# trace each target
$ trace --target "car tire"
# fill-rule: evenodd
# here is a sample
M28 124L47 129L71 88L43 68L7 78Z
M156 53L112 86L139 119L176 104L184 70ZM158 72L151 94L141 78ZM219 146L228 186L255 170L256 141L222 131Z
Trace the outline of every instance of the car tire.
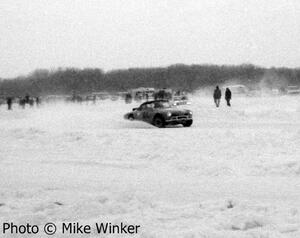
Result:
M194 120L189 120L185 122L182 124L184 127L190 127L192 125L193 121Z
M131 114L128 115L128 120L133 121L134 120L134 116Z
M161 116L155 116L153 120L153 125L159 128L164 128L165 126L165 121L163 117Z

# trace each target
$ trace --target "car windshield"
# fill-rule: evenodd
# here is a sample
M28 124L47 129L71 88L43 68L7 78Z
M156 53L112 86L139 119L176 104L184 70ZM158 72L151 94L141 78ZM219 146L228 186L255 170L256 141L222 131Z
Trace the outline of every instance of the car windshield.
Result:
M155 103L154 107L157 108L170 108L171 106L172 105L168 102L155 102Z

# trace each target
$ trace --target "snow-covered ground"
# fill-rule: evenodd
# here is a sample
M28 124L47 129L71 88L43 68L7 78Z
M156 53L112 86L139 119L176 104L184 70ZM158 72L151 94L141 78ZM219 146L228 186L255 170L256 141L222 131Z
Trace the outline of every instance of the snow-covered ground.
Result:
M300 97L255 97L253 98L237 97L232 100L232 108L226 107L223 100L220 108L215 108L211 98L203 97L193 97L191 105L183 106L192 109L194 113L194 124L189 128L175 127L159 129L142 122L133 122L124 120L123 115L137 105L122 102L100 101L95 105L59 104L50 104L37 108L21 110L15 106L14 111L7 111L4 106L0 106L0 222L28 223L42 225L48 222L79 222L83 224L91 224L102 221L115 223L122 222L141 225L139 233L128 237L158 238L167 237L189 238L204 237L208 238L281 237L300 237ZM69 237L58 232L55 237ZM87 237L100 237L97 233ZM116 237L127 237L122 234Z

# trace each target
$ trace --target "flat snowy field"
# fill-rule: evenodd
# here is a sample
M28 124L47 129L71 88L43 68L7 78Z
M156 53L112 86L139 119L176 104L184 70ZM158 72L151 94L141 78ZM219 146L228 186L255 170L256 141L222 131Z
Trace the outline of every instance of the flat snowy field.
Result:
M21 110L14 105L14 111L7 111L5 106L0 106L0 222L28 223L42 225L48 222L79 222L83 224L92 224L98 222L124 223L142 225L139 233L128 237L159 238L164 237L192 238L201 237L211 238L278 237L300 237L300 97L281 96L283 97L237 97L232 100L232 108L226 107L223 100L220 108L215 108L211 98L203 97L193 97L191 105L183 106L192 109L194 113L194 124L189 128L175 127L159 129L142 122L133 122L124 120L123 115L139 104L126 104L122 101L99 101L96 105L60 104L48 104L37 108ZM78 237L100 237L97 233ZM69 237L58 232L55 237ZM114 235L118 237L127 237L123 235Z

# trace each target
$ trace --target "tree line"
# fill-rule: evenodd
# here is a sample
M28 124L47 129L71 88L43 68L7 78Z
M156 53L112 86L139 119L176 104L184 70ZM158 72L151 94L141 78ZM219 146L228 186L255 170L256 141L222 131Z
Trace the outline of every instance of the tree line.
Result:
M191 92L200 88L207 87L229 83L238 83L243 84L251 88L257 88L261 86L269 88L274 88L285 87L288 85L300 85L300 68L265 68L249 64L245 64L236 66L226 65L190 65L176 64L168 67L146 68L134 68L104 72L103 70L96 68L76 69L78 68L60 68L55 70L39 69L34 71L26 76L9 79L0 79L0 95L8 96L21 96L25 94L36 95L48 95L71 94L75 92L79 94L96 92L101 91L114 92L127 91L134 88L142 87L165 88L179 89Z

